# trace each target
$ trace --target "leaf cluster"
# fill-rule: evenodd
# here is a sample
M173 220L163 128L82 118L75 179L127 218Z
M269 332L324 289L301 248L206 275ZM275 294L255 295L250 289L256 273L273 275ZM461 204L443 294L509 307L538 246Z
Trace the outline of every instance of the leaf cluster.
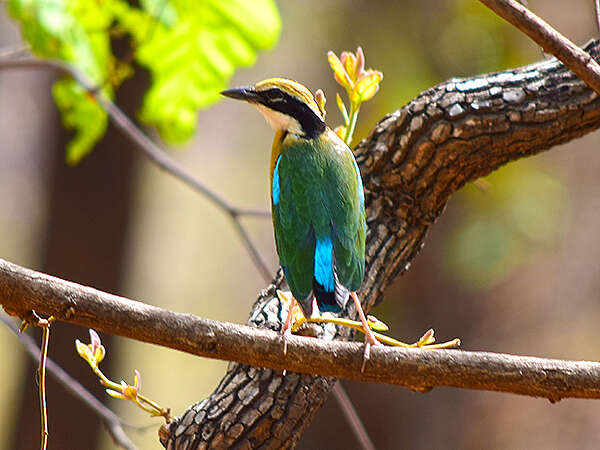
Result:
M237 67L253 64L258 50L271 48L277 41L282 26L274 0L206 0L200 3L188 0L142 0L137 7L124 0L10 0L8 6L11 16L19 22L24 37L36 56L61 60L75 67L98 88L96 94L112 99L117 89L134 71L134 61L151 73L152 83L144 98L139 117L142 122L156 127L163 138L171 143L181 143L194 134L198 111L214 103ZM105 133L108 120L106 114L92 96L72 79L64 78L54 85L53 94L65 126L76 132L67 149L67 162L74 164L87 154ZM120 60L112 51L110 39L115 36L129 36L131 44L131 53Z

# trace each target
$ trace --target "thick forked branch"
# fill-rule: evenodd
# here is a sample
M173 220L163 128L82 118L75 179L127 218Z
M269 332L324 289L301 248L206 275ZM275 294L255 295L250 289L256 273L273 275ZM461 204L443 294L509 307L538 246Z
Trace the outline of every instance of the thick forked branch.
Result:
M373 306L393 279L407 268L422 246L429 227L442 212L450 196L466 183L485 175L511 161L540 152L594 130L600 126L600 101L597 94L554 58L521 68L473 78L450 80L424 92L402 109L383 118L373 131L355 150L366 189L369 233L367 239L367 273L360 296L367 310ZM192 406L162 434L162 442L168 449L228 448L233 446L274 448L293 447L335 383L334 379L309 375L288 374L231 363L226 375L210 397ZM250 319L252 325L277 328L282 312L271 292L266 290L254 306ZM596 40L586 46L585 51L598 60L600 45ZM348 339L346 330L336 330L332 339Z

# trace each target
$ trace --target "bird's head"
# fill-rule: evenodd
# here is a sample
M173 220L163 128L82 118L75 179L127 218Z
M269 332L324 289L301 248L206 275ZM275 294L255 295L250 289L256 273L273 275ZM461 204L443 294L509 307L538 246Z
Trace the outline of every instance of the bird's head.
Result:
M273 128L308 138L316 137L325 131L326 127L322 113L312 93L303 85L292 80L281 78L271 78L262 81L253 86L224 90L221 94L234 99L243 100L255 106Z

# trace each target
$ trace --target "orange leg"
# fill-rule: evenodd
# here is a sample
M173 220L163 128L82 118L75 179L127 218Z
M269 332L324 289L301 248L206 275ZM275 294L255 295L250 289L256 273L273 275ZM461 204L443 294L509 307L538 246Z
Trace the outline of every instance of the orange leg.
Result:
M355 304L356 309L359 315L363 328L365 336L365 346L363 358L363 362L361 368L361 372L364 372L367 360L369 360L370 356L370 349L371 345L380 345L380 343L375 337L368 324L360 302L355 292L351 292L351 296Z

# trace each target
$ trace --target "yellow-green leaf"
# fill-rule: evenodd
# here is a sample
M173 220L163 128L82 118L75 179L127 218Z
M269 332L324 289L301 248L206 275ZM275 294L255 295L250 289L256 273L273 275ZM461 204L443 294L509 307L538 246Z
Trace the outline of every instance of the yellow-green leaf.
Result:
M355 104L359 104L372 98L377 92L379 88L379 85L383 77L381 72L369 70L363 74L354 87L352 94L352 102Z
M95 144L105 133L108 122L107 115L90 94L72 79L63 79L54 84L52 91L55 102L61 113L62 122L65 128L75 131L74 137L67 143L66 154L67 164L74 165L90 152Z
M327 54L329 64L334 73L334 77L339 84L348 90L352 89L352 83L344 67L338 57L331 50Z
M180 142L190 138L196 128L198 110L208 107L219 99L218 93L225 88L231 76L238 67L253 64L257 51L271 48L278 39L281 28L281 20L274 0L205 0L201 2L190 0L140 0L138 7L125 0L9 0L9 12L18 21L24 37L35 54L41 57L57 59L76 67L105 96L112 98L114 91L132 72L129 58L117 61L111 50L111 36L117 33L130 35L136 61L151 72L152 84L144 99L140 115L142 120L157 127L162 137L173 142ZM54 89L54 97L61 111L63 123L74 130L75 134L67 149L67 161L73 165L90 151L106 130L107 118L98 105L81 89L76 88L71 81L63 80Z
M110 389L106 389L106 393L112 397L119 399L126 399L126 397L121 393L117 391Z
M349 52L343 52L342 55L341 61L343 65L351 80L356 80L356 57L353 53Z
M342 115L344 122L345 126L349 126L349 118L347 110L345 105L339 93L336 93L336 99L337 105Z
M76 349L79 355L89 363L93 360L93 355L91 350L89 346L76 339L75 341Z
M156 126L163 139L172 142L182 142L190 138L195 131L198 111L215 103L220 97L219 92L225 89L236 68L254 63L257 51L271 48L277 40L281 29L280 19L274 0L206 0L202 2L171 1L177 19L169 26L150 20L136 9L120 4L115 13L122 26L130 32L136 42L135 60L150 71L152 78L152 85L145 97L139 116L142 121Z

